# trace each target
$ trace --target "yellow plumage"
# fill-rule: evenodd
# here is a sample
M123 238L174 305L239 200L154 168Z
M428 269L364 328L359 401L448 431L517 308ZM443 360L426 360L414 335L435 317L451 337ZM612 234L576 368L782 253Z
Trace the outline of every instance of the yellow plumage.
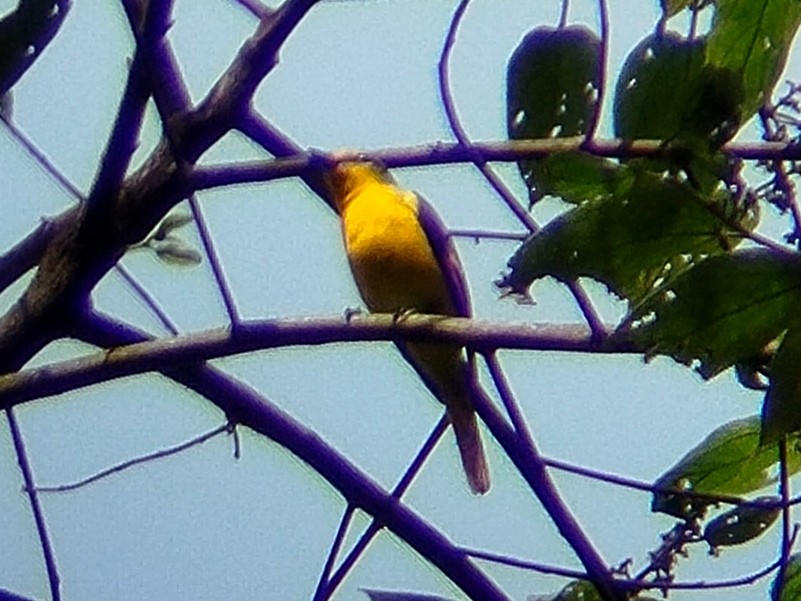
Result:
M362 297L371 311L396 313L405 310L444 315L469 316L470 308L461 266L440 220L425 201L412 192L400 189L385 170L373 162L346 162L338 165L330 175L329 180L342 221L343 238L352 272ZM485 493L489 487L489 475L470 397L473 370L465 359L463 349L455 345L436 343L401 343L398 347L437 398L446 405L456 436L469 484L475 493Z

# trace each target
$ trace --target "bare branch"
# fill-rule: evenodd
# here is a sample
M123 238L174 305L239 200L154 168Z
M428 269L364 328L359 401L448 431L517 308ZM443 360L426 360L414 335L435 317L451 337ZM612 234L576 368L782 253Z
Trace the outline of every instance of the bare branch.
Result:
M393 532L444 573L471 598L492 601L504 601L509 598L462 552L441 533L386 491L343 455L338 452L314 432L296 420L259 393L211 366L188 363L181 365L162 365L159 371L208 399L221 409L231 422L244 425L283 446L311 467L340 492L350 505L362 509L374 517L377 523ZM145 335L118 322L97 317L86 323L82 331L84 341L105 346L124 345L148 339Z
M399 339L457 342L479 352L490 352L500 348L552 351L618 353L637 352L631 343L616 341L599 348L592 339L590 331L584 325L523 324L499 323L459 318L420 314L410 315L399 321L391 314L355 315L348 320L341 318L275 319L243 322L234 329L222 328L161 339L149 340L38 368L0 376L0 410L26 401L133 374L161 370L166 365L173 366L272 348L300 345L316 345L352 341L394 340ZM85 336L80 326L75 333L79 337Z
M573 137L487 142L475 142L468 144L439 142L418 146L376 150L364 149L337 153L337 159L342 161L372 159L379 160L390 168L398 168L475 162L477 156L486 162L514 162L522 159L543 158L555 153L584 150L600 157L624 159L648 157L653 158L663 157L666 150L660 140L643 140L627 141L618 139L594 140L588 145L582 136ZM230 185L269 181L291 177L304 177L315 171L316 159L312 153L304 152L295 155L283 154L280 158L229 164L218 167L196 167L186 185L188 190L201 190ZM801 160L801 145L774 142L770 143L731 143L723 147L723 151L732 157L750 160Z
M60 601L60 579L55 557L44 515L35 486L33 475L23 437L16 417L13 410L9 408L6 413L14 448L33 515L47 573L52 601Z
M72 483L52 486L37 486L36 490L40 493L57 493L73 491L84 487L88 485L141 464L147 463L179 453L199 445L223 433L230 432L231 428L227 423L212 430L180 444L119 463L81 480Z
M162 142L139 170L128 178L120 190L108 185L94 187L96 200L87 205L104 207L105 219L87 219L86 204L65 212L57 221L55 234L28 289L0 320L0 371L15 371L47 343L66 334L72 322L86 310L90 291L118 260L127 246L143 238L175 203L188 194L185 185L166 143ZM233 62L197 109L174 117L172 127L181 156L191 164L230 128L239 112L248 104L257 85L276 64L278 50L316 0L288 0L275 14L263 20L254 36L245 42ZM113 198L101 198L101 189ZM99 183L107 181L105 177L97 179Z

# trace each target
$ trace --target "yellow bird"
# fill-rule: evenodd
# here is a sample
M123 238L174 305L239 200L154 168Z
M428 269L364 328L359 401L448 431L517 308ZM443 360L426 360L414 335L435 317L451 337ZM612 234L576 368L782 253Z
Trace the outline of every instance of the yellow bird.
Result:
M471 313L469 298L461 264L442 222L429 204L414 192L401 189L383 166L373 161L341 162L329 174L328 179L341 220L344 242L351 270L363 300L371 312L394 313L410 310L422 313L469 317ZM471 490L478 494L485 493L490 486L488 469L471 399L471 393L475 375L472 363L466 360L464 349L458 345L438 343L404 342L396 345L435 396L446 406Z

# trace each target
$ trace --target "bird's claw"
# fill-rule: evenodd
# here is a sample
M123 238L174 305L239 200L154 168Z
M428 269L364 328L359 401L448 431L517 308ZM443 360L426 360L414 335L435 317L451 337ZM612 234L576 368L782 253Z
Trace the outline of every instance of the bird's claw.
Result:
M402 308L396 311L393 315L393 324L397 325L410 316L419 312L415 309L410 307L408 308Z
M354 316L363 314L364 312L361 307L346 307L343 313L346 323L349 324Z

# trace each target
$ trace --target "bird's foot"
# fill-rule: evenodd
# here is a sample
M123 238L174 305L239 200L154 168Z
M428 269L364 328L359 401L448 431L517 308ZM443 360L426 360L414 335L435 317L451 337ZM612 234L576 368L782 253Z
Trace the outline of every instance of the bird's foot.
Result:
M350 323L353 317L364 313L364 310L360 307L346 307L343 313L346 323Z
M393 324L398 324L403 322L407 318L412 315L420 313L414 308L408 307L410 308L402 308L396 311L393 315Z

